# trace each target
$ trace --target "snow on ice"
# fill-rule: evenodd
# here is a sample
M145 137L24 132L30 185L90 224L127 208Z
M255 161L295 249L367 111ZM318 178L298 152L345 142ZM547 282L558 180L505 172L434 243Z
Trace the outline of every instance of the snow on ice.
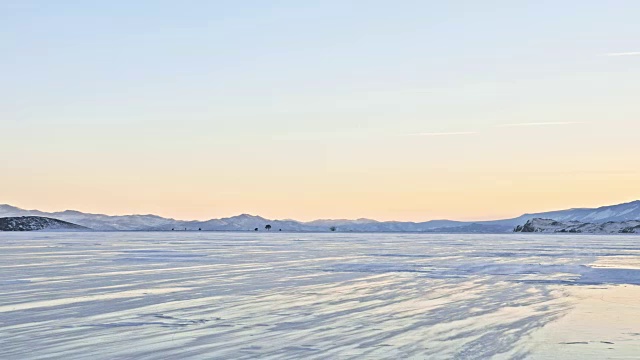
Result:
M194 232L93 232L85 233L0 233L0 359L58 358L132 359L292 358L448 358L471 359L555 358L560 355L597 359L609 356L631 356L640 352L640 248L637 236L549 235L518 234L498 235L333 234L273 234Z

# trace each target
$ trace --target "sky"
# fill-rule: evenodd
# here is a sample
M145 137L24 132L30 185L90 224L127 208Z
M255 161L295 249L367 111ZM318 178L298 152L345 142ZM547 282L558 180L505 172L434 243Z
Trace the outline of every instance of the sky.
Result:
M0 203L48 211L69 209L108 214L152 213L179 219L207 219L246 213L281 219L358 218L419 221L434 219L484 220L516 216L526 212L605 205L640 199L640 26L638 1L377 1L293 1L54 1L4 0L0 4Z

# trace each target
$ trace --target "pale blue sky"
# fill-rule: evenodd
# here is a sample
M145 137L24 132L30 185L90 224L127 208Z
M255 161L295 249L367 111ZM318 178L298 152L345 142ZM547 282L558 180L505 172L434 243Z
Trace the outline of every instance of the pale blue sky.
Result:
M0 202L49 209L72 208L115 213L156 212L181 218L206 218L246 211L279 218L356 217L426 219L434 217L483 218L556 207L590 205L640 198L632 184L640 178L637 163L640 110L637 101L640 88L640 1L625 1L21 1L0 2L1 83L0 87L1 151L5 156ZM496 206L486 210L487 200L498 198ZM540 124L535 126L501 126L511 124ZM551 178L533 179L548 173ZM530 199L530 206L517 199Z

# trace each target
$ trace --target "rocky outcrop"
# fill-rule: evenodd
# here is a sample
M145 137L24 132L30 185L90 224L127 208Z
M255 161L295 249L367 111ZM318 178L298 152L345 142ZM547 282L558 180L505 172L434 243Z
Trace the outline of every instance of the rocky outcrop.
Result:
M8 217L0 218L0 231L25 231L48 230L90 230L89 228L60 220L51 218L34 216L23 216L21 217Z
M520 225L515 228L514 232L556 233L579 233L602 234L623 234L640 233L640 220L633 220L618 222L592 223L585 223L577 221L561 222L550 219L535 218L526 222L524 225Z

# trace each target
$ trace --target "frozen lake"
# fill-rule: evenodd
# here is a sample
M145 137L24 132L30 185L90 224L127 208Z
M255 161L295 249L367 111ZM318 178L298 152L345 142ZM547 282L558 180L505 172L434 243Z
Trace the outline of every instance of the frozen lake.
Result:
M225 233L207 232L170 232L58 233L0 233L0 359L179 359L258 358L291 359L361 359L365 358L478 359L637 358L640 351L640 236L462 235Z

